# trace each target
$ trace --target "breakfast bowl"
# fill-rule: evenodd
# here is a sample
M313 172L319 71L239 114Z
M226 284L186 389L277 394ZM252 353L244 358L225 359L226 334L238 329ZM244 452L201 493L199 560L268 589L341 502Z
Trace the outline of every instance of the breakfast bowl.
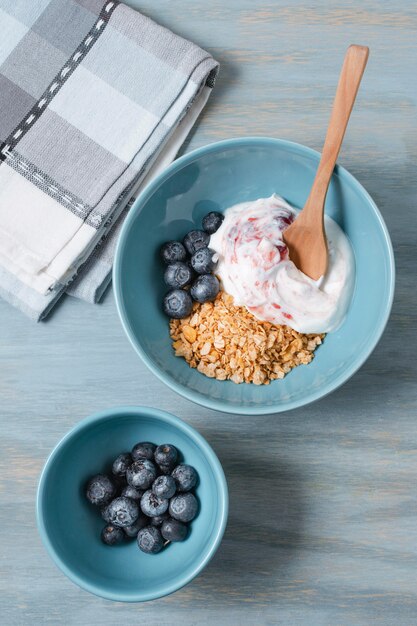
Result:
M39 483L37 501L37 516L40 535L50 555L58 567L74 582L84 589L99 596L116 601L137 602L155 599L174 592L190 582L207 564L218 548L226 526L228 510L228 490L223 470L213 450L201 435L180 419L168 413L147 407L120 407L96 414L80 422L58 443L45 464ZM100 533L105 524L96 507L88 502L85 494L86 484L90 477L112 467L112 462L121 452L128 451L139 441L150 441L157 444L171 443L180 451L183 461L196 469L199 479L195 492L199 505L198 514L191 523L188 537L184 541L172 543L156 554L147 554L140 551L135 539L112 547L101 542Z
M169 321L162 311L162 301L166 290L159 253L162 243L171 240L181 240L189 230L201 228L202 218L210 211L224 212L225 208L247 201L279 194L293 207L302 208L310 191L320 158L319 153L299 144L276 139L255 137L229 140L205 146L179 158L148 185L134 203L123 226L118 242L113 273L116 302L122 325L131 343L146 365L167 385L186 398L213 409L230 413L259 415L284 411L305 405L330 393L351 377L368 358L383 333L392 305L395 277L393 252L388 232L378 208L360 183L341 166L335 168L326 198L325 213L338 223L351 242L356 268L353 294L345 319L340 327L326 336L310 364L298 366L283 378L268 385L241 384L207 377L174 355L169 333Z

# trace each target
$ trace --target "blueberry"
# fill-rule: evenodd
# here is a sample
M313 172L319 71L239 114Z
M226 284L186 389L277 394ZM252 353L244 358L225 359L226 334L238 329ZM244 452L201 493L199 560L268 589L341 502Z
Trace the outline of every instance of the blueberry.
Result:
M176 484L174 478L168 475L164 475L158 477L154 482L152 488L153 493L158 496L162 498L170 498L175 495L176 489Z
M224 215L218 212L213 211L207 214L202 220L202 224L204 231L211 235L217 231L221 225L224 219Z
M111 518L109 510L108 505L107 505L100 509L101 516L107 524L110 524L111 522Z
M154 456L154 452L156 448L155 444L148 442L139 442L132 448L131 455L134 461L141 459L147 459L153 461Z
M139 516L135 522L131 525L123 528L124 533L130 538L137 537L138 532L143 528L149 524L149 520L148 517L141 513L139 513Z
M175 463L171 463L173 464L158 464L158 467L162 475L170 475L175 465Z
M139 459L132 464L128 469L126 473L126 478L129 485L137 489L138 488L144 490L149 488L157 477L157 471L153 462L146 459Z
M131 455L128 453L122 453L117 457L113 463L112 470L113 474L117 476L125 476L127 468L131 465L133 461Z
M107 545L115 545L119 544L123 541L124 535L123 530L116 526L112 525L108 525L103 528L101 534L101 538L103 542Z
M218 279L214 275L210 274L205 274L198 277L194 282L191 287L190 292L192 299L200 303L203 303L214 300L219 292L220 286Z
M118 497L111 501L102 512L102 515L104 519L113 525L120 527L130 526L136 521L139 515L139 508L137 502L126 497Z
M160 552L164 545L162 536L158 528L151 526L147 526L139 531L137 538L137 542L139 547L141 551L152 554Z
M170 500L169 509L170 516L180 521L184 522L188 522L195 518L198 509L198 505L197 501L195 497L192 493L186 493L175 496Z
M171 444L162 444L157 447L155 451L154 457L156 462L159 466L164 466L166 467L175 465L177 461L178 457L178 452L176 448Z
M176 319L181 319L189 316L192 310L192 300L188 292L180 289L173 289L166 294L163 301L163 311L168 317Z
M161 527L163 522L167 519L169 519L169 515L167 511L164 514L150 518L150 524L159 528Z
M185 261L187 254L183 244L177 241L170 241L161 246L161 256L164 262L167 264L173 263L179 261Z
M181 262L177 262L168 266L165 271L164 276L164 280L166 284L170 287L175 288L182 288L190 284L193 278L193 272L191 268L188 264Z
M189 491L194 488L197 482L198 476L196 470L192 466L184 464L179 464L173 471L171 475L174 479L176 484L176 488L181 492L185 492Z
M161 530L162 537L166 540L174 542L177 541L182 541L187 537L188 529L186 525L180 521L171 518L164 521L162 525Z
M199 274L208 274L213 271L216 265L216 261L214 260L216 253L209 248L202 248L195 253L191 258L191 265L194 270Z
M140 506L143 513L149 517L152 517L161 515L167 511L169 504L168 499L157 496L152 490L148 490L142 497L140 502Z
M88 481L86 489L86 496L90 503L99 506L106 504L116 495L116 489L114 483L105 475L98 474L94 476Z
M201 230L192 230L185 236L183 242L186 249L191 256L199 249L207 247L209 242L210 237L205 231Z
M145 491L137 489L129 485L125 486L121 492L121 496L127 497L131 499L136 501L140 501L141 498Z

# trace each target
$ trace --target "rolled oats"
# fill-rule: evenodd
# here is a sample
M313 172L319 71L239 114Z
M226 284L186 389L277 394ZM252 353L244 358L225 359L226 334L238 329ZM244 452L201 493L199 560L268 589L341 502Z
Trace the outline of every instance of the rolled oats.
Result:
M170 321L170 333L176 357L183 357L189 365L209 377L224 380L228 379L238 384L251 382L257 385L268 384L272 380L281 379L294 367L311 362L315 348L322 343L323 334L301 334L287 326L275 326L257 319L243 307L234 306L232 297L224 292L220 292L215 301L203 304L194 303L191 316L184 319Z
M185 338L188 342L192 343L196 340L197 334L195 328L194 328L189 325L184 325L182 331Z

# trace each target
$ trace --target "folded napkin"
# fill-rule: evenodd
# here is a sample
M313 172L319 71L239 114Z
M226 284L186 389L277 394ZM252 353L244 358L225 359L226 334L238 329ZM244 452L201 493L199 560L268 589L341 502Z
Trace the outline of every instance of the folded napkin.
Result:
M0 294L36 320L45 315L66 288L72 294L90 301L96 301L109 280L115 242L129 202L142 186L172 160L204 105L213 86L218 66L209 54L119 2L98 0L39 0L29 3L23 0L0 0L0 22L2 34L0 41Z

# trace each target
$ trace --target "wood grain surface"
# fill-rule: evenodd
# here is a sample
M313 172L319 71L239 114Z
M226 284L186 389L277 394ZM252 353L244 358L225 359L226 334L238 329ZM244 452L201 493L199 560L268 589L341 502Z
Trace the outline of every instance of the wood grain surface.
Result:
M119 324L111 289L101 305L93 307L67 297L47 322L36 325L0 301L0 390L1 410L0 455L0 623L5 626L36 625L228 625L412 625L417 623L417 451L416 179L417 146L416 125L416 3L409 0L302 1L294 0L145 0L130 3L161 23L210 50L223 66L213 96L184 149L188 150L216 140L244 135L269 135L297 141L321 149L338 74L347 45L354 42L370 46L371 54L339 160L362 182L378 204L389 227L395 249L398 278L393 313L381 343L360 371L338 391L309 407L284 414L265 417L235 417L200 408L171 392L144 367L129 345ZM186 588L167 598L144 604L127 605L101 600L77 588L53 565L40 541L35 525L35 496L39 473L52 446L82 417L109 406L142 403L173 411L201 431L218 453L228 478L231 502L229 524L220 550L205 571Z

